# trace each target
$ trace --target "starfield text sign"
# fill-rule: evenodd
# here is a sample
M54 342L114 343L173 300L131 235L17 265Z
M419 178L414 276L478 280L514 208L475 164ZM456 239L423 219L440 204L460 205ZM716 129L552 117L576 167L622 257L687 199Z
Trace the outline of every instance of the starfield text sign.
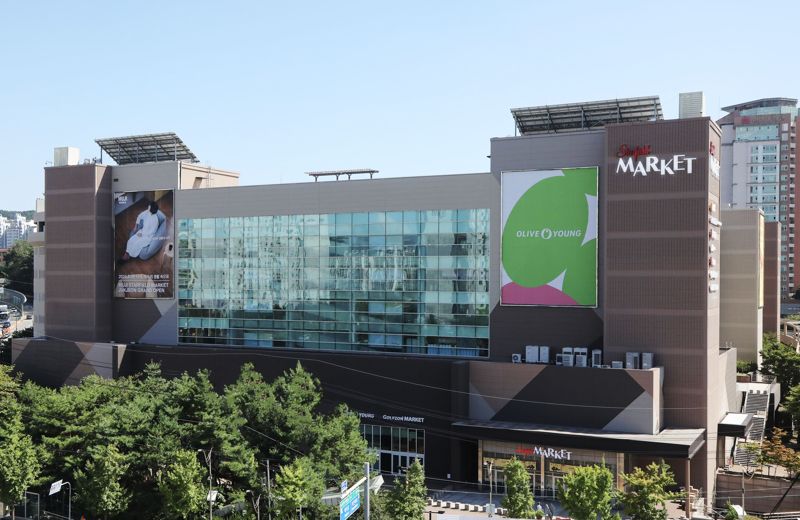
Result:
M633 177L654 174L663 176L681 173L690 174L694 173L696 157L690 157L684 154L675 154L665 158L654 155L650 145L640 145L632 147L624 144L619 147L617 155L617 164L615 172L619 174L631 173Z

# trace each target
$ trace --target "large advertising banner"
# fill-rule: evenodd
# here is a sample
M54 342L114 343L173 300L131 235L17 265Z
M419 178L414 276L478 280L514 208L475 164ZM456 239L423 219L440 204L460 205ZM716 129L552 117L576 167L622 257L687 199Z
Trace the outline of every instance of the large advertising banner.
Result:
M501 173L502 233L501 261L502 265L501 305L575 306L597 307L597 277L598 167L585 167L535 171L510 171Z
M172 298L174 294L174 259L175 253L173 219L173 208L174 194L172 190L157 190L137 192L114 192L113 208L115 232L114 257L115 261L114 296L118 298Z

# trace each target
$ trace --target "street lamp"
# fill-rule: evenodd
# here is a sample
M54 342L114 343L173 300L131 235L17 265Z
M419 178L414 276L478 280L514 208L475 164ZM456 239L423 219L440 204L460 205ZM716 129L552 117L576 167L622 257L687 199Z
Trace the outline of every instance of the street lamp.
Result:
M444 510L440 510L438 511L430 511L428 512L429 518L428 520L433 520L432 517L433 514L442 515L440 514L445 514L445 512Z
M493 518L493 511L494 511L492 495L493 489L493 461L484 462L484 467L486 468L488 464L489 482L489 507L488 516Z

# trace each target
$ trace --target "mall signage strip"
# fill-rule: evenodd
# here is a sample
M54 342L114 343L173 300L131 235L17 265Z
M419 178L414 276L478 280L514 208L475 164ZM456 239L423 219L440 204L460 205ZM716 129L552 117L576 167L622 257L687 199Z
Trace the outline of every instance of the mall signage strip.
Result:
M525 456L542 456L549 459L566 460L571 460L572 452L568 451L565 449L557 449L549 447L546 448L538 446L532 447L518 447L514 450L517 454Z
M425 418L416 416L403 416L383 414L379 417L385 421L399 422L416 423L420 424L424 423ZM371 412L358 412L359 417L362 419L375 419L376 414Z
M692 174L697 157L689 157L684 154L675 154L669 159L660 158L653 155L650 145L639 145L631 148L626 144L622 144L617 153L618 161L615 173L631 173L634 177L638 175L645 176L649 174L672 175L679 173Z

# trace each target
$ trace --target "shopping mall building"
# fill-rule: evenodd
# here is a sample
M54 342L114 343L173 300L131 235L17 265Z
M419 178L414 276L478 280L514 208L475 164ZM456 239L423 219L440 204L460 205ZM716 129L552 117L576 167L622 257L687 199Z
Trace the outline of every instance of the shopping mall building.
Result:
M414 458L422 459L433 483L502 480L502 466L514 455L527 463L538 492L552 493L558 479L578 465L605 463L616 475L662 457L672 465L682 486L687 480L706 498L714 493L714 476L748 426L735 386L736 350L720 348L720 286L719 127L708 118L664 120L657 97L512 110L519 136L491 139L491 172L382 179L372 171L320 172L295 184L238 186L238 174L197 165L195 156L173 133L97 141L118 165L60 163L45 169L46 212L36 214L44 233L37 243L38 338L14 342L14 362L26 375L49 385L69 384L92 372L111 377L134 373L155 359L171 374L207 368L218 386L233 381L245 361L272 377L300 362L321 380L328 402L344 401L361 415L365 437L379 452L380 471L397 474Z

